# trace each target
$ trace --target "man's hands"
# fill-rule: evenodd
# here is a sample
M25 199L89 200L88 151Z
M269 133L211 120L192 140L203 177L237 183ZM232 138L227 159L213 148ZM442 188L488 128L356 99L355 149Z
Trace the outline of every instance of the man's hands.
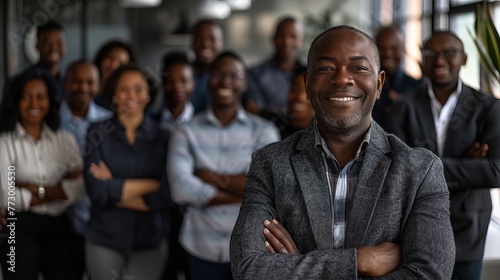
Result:
M75 179L77 178L82 174L82 170L80 169L74 169L76 170L68 171L66 174L64 178L65 179Z
M358 273L360 276L379 277L387 274L395 270L400 266L402 261L401 252L401 246L397 244L389 242L383 242L377 245L361 247L357 248L357 263ZM299 255L300 253L294 241L289 233L277 220L273 219L271 223L268 219L264 221L264 228L263 232L266 239L265 246L269 253L274 253L295 255Z
M483 144L482 146L479 142L475 142L468 150L464 157L467 158L482 158L486 157L486 154L489 148L488 144Z
M16 187L19 188L23 188L29 190L33 195L37 195L38 187L38 185L25 183L23 182L16 182Z
M228 186L230 178L228 175L225 175L217 173L213 171L199 169L195 171L195 175L200 178L200 179L206 183L211 184L215 186L220 189L224 189Z
M292 238L289 233L277 220L273 219L272 222L265 220L264 223L264 235L266 239L265 246L267 250L271 253L279 253L284 254L299 255L300 253L295 244Z
M196 169L194 175L196 176L206 183L210 184L218 188L219 192L225 192L232 195L243 198L246 179L246 174L234 174L232 175L220 173L214 171L201 169Z
M99 163L98 164L92 163L90 164L89 171L96 179L103 181L111 180L113 178L112 174L109 169L103 161L99 161Z
M393 271L399 267L402 261L401 252L401 246L390 242L383 242L377 245L361 247L357 248L357 261L358 273L360 276L379 277Z

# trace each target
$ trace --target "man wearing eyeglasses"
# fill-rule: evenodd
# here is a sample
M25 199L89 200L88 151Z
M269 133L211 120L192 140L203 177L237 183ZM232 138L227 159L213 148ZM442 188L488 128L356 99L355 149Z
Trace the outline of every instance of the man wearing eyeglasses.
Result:
M437 31L425 42L423 52L423 71L427 78L427 87L408 96L395 106L389 120L388 131L394 133L410 146L427 148L439 156L444 164L444 173L450 193L450 211L456 246L456 260L452 279L480 280L485 241L492 208L489 188L500 187L500 102L493 97L481 93L462 83L459 77L460 70L467 60L462 41L450 31Z

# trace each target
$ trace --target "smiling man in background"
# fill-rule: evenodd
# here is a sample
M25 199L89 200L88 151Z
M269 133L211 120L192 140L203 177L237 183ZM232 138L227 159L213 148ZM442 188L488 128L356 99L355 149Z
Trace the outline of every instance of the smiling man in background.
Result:
M424 44L423 53L423 71L428 78L426 87L408 96L395 106L387 129L412 147L423 147L433 152L441 158L444 166L444 174L450 194L450 210L456 248L456 260L452 280L480 280L485 242L492 209L492 205L489 188L500 187L500 101L491 96L481 93L462 83L459 77L460 68L468 61L462 41L451 31L435 31Z

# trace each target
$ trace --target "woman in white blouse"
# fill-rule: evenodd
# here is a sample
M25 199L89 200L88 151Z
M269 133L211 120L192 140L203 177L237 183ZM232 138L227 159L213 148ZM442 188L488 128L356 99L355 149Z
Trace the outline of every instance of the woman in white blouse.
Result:
M0 112L0 205L7 209L7 220L15 224L15 243L0 242L1 252L15 251L15 262L7 264L13 258L2 253L0 257L5 279L37 279L39 272L47 279L81 279L81 264L75 263L70 254L74 237L66 213L67 207L82 198L85 193L82 176L82 163L77 144L72 135L59 129L59 105L56 99L56 88L50 74L40 69L32 69L16 77L5 99ZM12 227L3 231L12 236ZM15 265L14 270L9 268Z

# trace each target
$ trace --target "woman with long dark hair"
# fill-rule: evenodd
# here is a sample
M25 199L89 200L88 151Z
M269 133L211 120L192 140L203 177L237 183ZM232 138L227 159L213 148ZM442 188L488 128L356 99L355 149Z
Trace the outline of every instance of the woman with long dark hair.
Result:
M66 213L68 207L83 197L85 193L82 176L82 163L76 141L72 135L59 129L59 106L56 96L56 86L49 72L39 69L31 69L16 77L1 107L0 117L0 204L5 208L10 207L7 212L7 218L15 218L15 242L0 242L3 252L9 252L14 245L15 253L15 272L9 271L5 254L1 254L4 275L4 279L36 280L40 271L45 279L81 279L81 264L76 263L71 256L70 248L74 237Z

